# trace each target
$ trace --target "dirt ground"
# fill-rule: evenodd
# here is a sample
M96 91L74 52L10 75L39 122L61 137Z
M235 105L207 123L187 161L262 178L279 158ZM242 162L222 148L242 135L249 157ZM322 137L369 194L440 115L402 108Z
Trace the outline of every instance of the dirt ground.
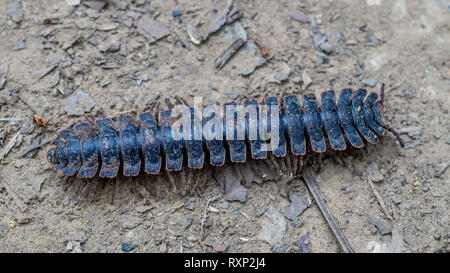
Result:
M57 131L90 118L108 117L127 110L141 109L158 94L161 101L176 94L191 102L194 96L202 96L205 104L235 100L241 101L247 97L261 99L266 95L313 92L317 95L327 89L357 88L363 86L378 93L382 82L386 83L385 114L387 121L399 131L407 146L402 149L391 135L384 137L381 142L363 149L360 156L345 156L345 166L331 158L325 159L319 173L315 174L321 192L356 252L448 252L450 239L449 220L450 137L449 132L450 87L449 82L450 2L442 0L428 1L385 0L271 1L236 1L243 16L234 22L225 25L200 45L195 45L188 36L187 25L196 26L204 35L225 8L226 1L188 1L110 0L105 7L92 0L76 6L68 5L79 1L8 1L0 3L0 152L6 152L9 143L13 145L0 163L0 252L11 252L294 252L340 252L334 236L302 181L297 178L288 184L288 198L280 192L279 183L269 181L249 187L245 202L224 200L215 180L211 177L203 194L183 196L172 194L162 197L150 193L144 183L123 176L111 181L96 180L89 182L68 179L57 174L46 160L49 143L23 157L28 147L54 139ZM170 34L151 43L133 26L133 22L146 14L165 25ZM217 69L213 62L237 36L245 36L247 42L221 70ZM46 129L30 119L33 114L38 114L48 122ZM254 41L263 45L271 55L266 61ZM374 184L373 191L370 186L369 177ZM300 237L308 245L299 244Z

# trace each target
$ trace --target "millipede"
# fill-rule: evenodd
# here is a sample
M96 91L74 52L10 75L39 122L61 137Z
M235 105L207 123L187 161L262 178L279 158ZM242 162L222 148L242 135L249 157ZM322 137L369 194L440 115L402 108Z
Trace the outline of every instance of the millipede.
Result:
M171 133L174 125L173 112L174 104L167 98L168 110L159 111L159 103L150 110L137 115L125 114L117 117L117 127L112 118L103 118L95 120L95 126L88 122L82 122L69 129L58 131L59 138L52 140L53 147L48 151L47 160L64 175L87 179L92 178L97 175L102 178L113 178L117 176L121 164L124 176L137 176L142 170L149 175L167 174L172 181L174 173L187 172L191 174L206 169L210 170L225 165L238 165L238 169L255 167L243 163L265 162L265 166L273 168L276 172L293 176L299 176L308 158L312 155L324 153L327 149L338 152L353 148L360 149L369 143L374 145L388 131L394 134L402 147L403 143L396 131L387 125L383 117L384 83L381 88L380 98L376 92L368 93L367 89L342 89L337 101L334 90L322 92L320 106L317 102L315 95L311 93L303 94L303 105L295 94L285 95L281 98L273 97L264 98L265 106L279 106L278 146L270 151L261 148L265 141L258 135L256 139L250 139L249 127L270 126L272 115L269 108L265 122L260 123L259 116L256 121L246 116L244 123L235 122L222 129L223 138L205 139L205 125L214 115L203 117L200 130L201 139L194 139L194 108L188 106L184 100L177 97L175 104L184 104L191 112L191 135L176 140ZM244 128L245 136L242 140L235 138L239 125ZM249 99L244 105L254 105L259 110L257 100ZM225 130L231 130L233 137L229 137ZM224 105L236 105L235 101ZM264 128L269 132L273 128Z

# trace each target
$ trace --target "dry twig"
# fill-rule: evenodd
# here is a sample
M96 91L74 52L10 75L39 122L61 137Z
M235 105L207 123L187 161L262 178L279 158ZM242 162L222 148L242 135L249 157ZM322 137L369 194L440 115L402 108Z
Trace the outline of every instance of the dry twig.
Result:
M390 220L392 220L392 218L388 211L384 201L382 197L369 177L368 178L368 183L378 202L385 215L385 217L389 219Z
M325 201L319 192L317 188L316 183L310 172L307 167L303 172L303 178L308 188L315 200L324 217L328 223L339 243L342 249L346 253L355 253L351 246L342 230L341 229L337 221L331 212Z

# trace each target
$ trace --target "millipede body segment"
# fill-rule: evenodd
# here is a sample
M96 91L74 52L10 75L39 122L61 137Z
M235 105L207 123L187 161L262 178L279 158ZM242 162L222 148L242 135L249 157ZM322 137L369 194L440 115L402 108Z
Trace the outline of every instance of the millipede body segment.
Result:
M228 156L230 162L238 163L246 161L249 155L254 160L286 157L290 153L295 156L303 156L309 153L324 153L329 146L332 150L342 151L351 147L360 148L366 143L376 143L386 130L392 130L383 122L382 103L375 92L368 95L365 89L352 90L344 88L336 102L335 91L322 92L320 107L313 94L304 94L302 105L296 95L288 95L280 99L276 97L267 97L264 101L268 109L267 115L261 123L258 116L256 121L246 116L244 122L234 122L231 127L227 125L219 132L223 137L212 139L204 138L208 120L214 119L214 114L202 118L201 128L194 128L194 108L189 108L191 119L190 137L175 139L171 133L174 125L174 119L171 109L160 112L158 117L151 112L140 113L137 117L127 114L118 117L117 124L110 118L97 119L95 123L96 129L88 122L79 123L72 129L66 129L59 132L60 138L53 140L54 147L48 151L47 160L65 175L70 176L77 174L78 178L92 178L98 173L99 177L112 178L117 176L121 161L124 176L135 176L139 174L142 165L145 172L149 174L157 174L163 172L175 172L187 167L191 169L203 169L205 165L218 166L224 165ZM277 135L278 139L278 146L269 151L261 148L265 142L259 134L261 125L268 132L272 132L271 123L273 117L270 106L277 106L281 109L278 115L279 123ZM257 112L261 111L256 100L245 101L245 106L254 105ZM251 127L259 133L256 138L250 139ZM237 138L239 129L244 129L244 138ZM200 140L193 137L196 131L201 134ZM217 134L220 128L213 128ZM237 105L233 102L224 105Z

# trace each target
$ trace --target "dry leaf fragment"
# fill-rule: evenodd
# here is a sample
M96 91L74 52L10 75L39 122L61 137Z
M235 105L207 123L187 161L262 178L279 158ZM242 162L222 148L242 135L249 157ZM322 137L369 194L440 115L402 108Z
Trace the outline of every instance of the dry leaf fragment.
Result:
M34 114L32 117L35 122L40 126L44 127L45 129L47 126L47 122L44 118L37 114Z

